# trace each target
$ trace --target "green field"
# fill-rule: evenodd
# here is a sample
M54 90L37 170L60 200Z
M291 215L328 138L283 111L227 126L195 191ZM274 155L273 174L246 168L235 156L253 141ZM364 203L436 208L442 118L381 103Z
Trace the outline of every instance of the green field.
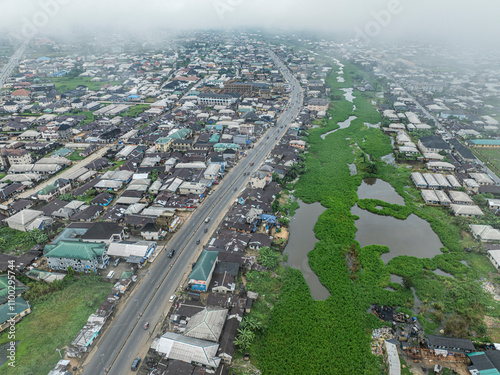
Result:
M31 239L28 233L15 230L5 226L0 228L0 251L7 254L14 251L18 251L18 250L22 252L28 250L36 244L36 241Z
M79 161L85 159L85 158L79 155L80 151L74 151L74 152L67 156L66 158L72 161Z
M472 149L475 153L479 154L479 156L482 160L492 164L498 175L500 171L500 149L496 148L474 148Z
M101 282L99 276L92 277L86 276L62 286L62 290L50 291L46 294L40 291L40 297L29 300L33 312L16 325L15 338L18 343L16 355L15 368L5 365L0 369L0 373L7 375L28 375L47 374L60 359L56 348L62 349L70 344L89 317L97 308L111 290L113 284ZM39 285L45 282L28 282L29 289L47 289L48 285ZM4 332L0 337L0 345L10 341Z
M146 104L139 104L132 107L131 107L126 111L120 114L120 116L125 117L135 117L137 116L146 110L149 109L150 105Z
M91 82L92 77L62 77L57 77L47 78L50 82L55 84L55 87L58 91L63 92L75 89L78 85L83 85L88 86L89 90L96 91L106 84L119 85L123 82L111 81L95 82Z

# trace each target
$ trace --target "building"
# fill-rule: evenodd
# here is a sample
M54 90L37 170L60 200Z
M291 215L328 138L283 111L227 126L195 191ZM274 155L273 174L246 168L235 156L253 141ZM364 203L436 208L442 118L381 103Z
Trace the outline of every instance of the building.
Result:
M469 205L451 204L450 207L453 212L455 216L472 217L479 216L483 216L484 214L480 208L478 206L474 205Z
M160 240L161 228L157 228L155 224L153 223L146 223L141 230L141 235L144 240L155 241Z
M420 138L418 142L418 146L419 150L423 153L427 153L431 152L438 153L441 151L449 152L451 149L450 145L440 137L435 135L431 135L433 136L428 136Z
M482 242L500 242L500 231L494 228L490 225L469 225L471 231L474 238L479 240Z
M327 99L318 99L314 98L316 99L310 99L308 103L308 109L312 111L316 111L318 112L323 111L327 112L329 104L329 100Z
M24 209L16 214L4 220L8 225L12 229L13 229L25 232L35 229L43 229L45 225L50 223L52 219L42 216L45 214L41 211L34 210L28 209Z
M203 250L198 259L189 277L189 282L192 290L203 291L207 291L213 274L213 272L216 266L218 257L218 251L211 251Z
M199 95L197 99L198 104L206 105L210 106L221 105L230 105L236 102L236 98L230 95L226 94L218 94L210 92L206 93L204 93Z
M194 338L171 332L167 332L159 338L154 340L151 347L159 353L169 359L178 360L191 364L210 368L214 370L217 369L220 363L221 359L216 356L219 345L220 344L209 341Z
M118 242L112 242L109 246L107 252L109 256L114 256L118 257L127 258L131 256L138 257L145 259L149 259L152 254L157 247L157 243L153 241L122 241Z
M218 342L228 313L228 309L218 308L206 308L192 316L187 324L184 334L186 336L203 340Z
M469 140L467 141L468 145L472 147L487 148L496 148L500 147L500 139L475 139L473 140Z
M0 333L11 326L11 321L13 320L17 323L25 316L31 313L31 308L28 302L24 300L24 298L20 296L12 300L14 302L6 303L0 305Z
M125 236L124 233L123 227L122 227L115 223L105 222L97 222L92 224L92 225L85 234L81 237L83 241L88 242L103 243L108 245L112 242L115 242L123 240Z
M104 243L94 243L71 241L66 241L62 240L55 245L45 245L44 254L47 259L49 269L66 271L69 267L75 271L88 273L92 271L96 272L100 269L106 269L109 260Z

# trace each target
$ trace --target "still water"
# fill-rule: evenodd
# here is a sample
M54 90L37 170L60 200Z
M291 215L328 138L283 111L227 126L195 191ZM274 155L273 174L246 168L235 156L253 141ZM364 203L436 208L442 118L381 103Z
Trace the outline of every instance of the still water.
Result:
M317 276L310 268L307 255L309 251L313 249L317 240L313 231L314 226L319 216L325 209L320 203L306 204L298 200L300 207L291 220L289 225L290 235L288 243L285 249L285 254L288 254L288 258L287 265L294 268L301 270L310 289L312 297L316 300L323 300L329 297L330 293L320 282Z
M321 138L324 140L326 136L335 132L338 130L347 128L352 124L350 123L358 117L354 116L350 116L348 119L342 122L338 122L337 125L339 125L339 128L333 130L328 132L321 135Z
M389 183L380 179L372 178L365 178L359 187L357 192L359 199L377 199L388 203L401 205L405 205L404 200L394 189Z

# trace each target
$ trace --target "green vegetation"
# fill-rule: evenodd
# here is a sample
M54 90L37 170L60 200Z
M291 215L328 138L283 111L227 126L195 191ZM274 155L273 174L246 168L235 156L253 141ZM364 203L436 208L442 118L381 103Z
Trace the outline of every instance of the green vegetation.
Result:
M0 369L1 374L12 375L47 374L60 358L55 348L62 349L71 342L90 316L97 308L111 290L112 284L101 282L99 277L94 275L77 279L67 276L64 281L56 282L50 285L41 281L37 282L23 280L31 289L27 292L33 312L16 325L16 340L19 341L16 354L16 368L5 365ZM0 337L0 345L10 341L5 331Z
M364 122L377 123L381 121L379 113L372 107L373 94L356 92L355 107L344 99L339 87L349 87L367 76L354 65L346 64L344 71L345 83L338 83L333 75L326 80L332 88L333 107L328 112L331 119L322 123L326 126L308 130L308 151L305 155L305 172L295 185L295 196L307 203L319 202L327 209L319 217L314 229L318 242L308 254L310 267L332 295L324 301L314 301L301 272L294 269L287 269L282 276L282 287L271 314L269 325L261 337L257 335L249 350L257 356L255 364L265 373L316 374L322 373L337 374L380 374L378 361L370 352L370 330L380 326L381 322L366 310L374 303L410 309L414 306L413 287L422 302L419 318L427 332L434 332L443 322L447 334L463 337L472 336L480 340L488 340L482 318L486 314L497 317L500 304L484 293L476 280L494 270L479 255L464 253L460 226L466 225L443 208L424 206L419 191L409 185L410 170L381 162L381 157L392 152L390 138L378 129L365 127ZM390 250L386 246L373 245L360 248L355 239L355 218L350 209L356 204L374 213L404 219L412 213L429 222L443 244L442 253L431 259L422 259L411 256L400 256L392 259L385 265L380 256ZM363 177L377 177L389 182L404 199L405 207L372 199L357 200L357 189ZM338 123L352 115L356 116L349 127L335 132L322 139L320 135L338 128ZM392 273L403 277L403 285L389 281ZM351 177L348 164L356 163L358 174ZM433 272L438 268L456 278L440 276ZM471 268L460 262L467 260Z
M38 243L42 243L47 242L47 235L40 230L36 229L32 231L28 232L24 232L15 230L8 227L0 227L0 248L3 253L9 253L13 251L23 252L29 249Z
M124 112L120 114L120 116L125 117L135 117L142 113L150 108L150 105L146 104L139 104L129 108L129 109Z
M7 174L8 173L0 173L0 179L3 179Z
M273 269L277 267L279 263L281 254L279 252L272 249L268 247L264 246L259 251L258 259L257 259L259 263L268 269Z
M482 160L490 165L497 173L500 172L500 149L494 148L472 148L473 152Z
M74 151L74 152L67 156L66 158L72 161L79 161L85 159L85 157L80 156L80 151Z
M119 85L123 82L108 81L98 82L91 82L92 78L90 77L78 77L64 76L62 77L58 77L48 78L48 81L55 84L55 87L58 91L63 92L74 89L80 85L87 86L89 90L96 91L106 84Z

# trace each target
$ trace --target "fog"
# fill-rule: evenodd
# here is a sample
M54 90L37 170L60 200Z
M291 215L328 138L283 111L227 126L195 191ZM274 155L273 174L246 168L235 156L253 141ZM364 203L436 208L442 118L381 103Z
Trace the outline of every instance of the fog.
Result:
M437 1L423 0L270 0L94 0L0 0L0 28L4 34L8 33L18 38L43 34L62 35L73 33L104 30L123 31L140 34L156 32L161 29L177 30L196 29L231 29L243 27L274 28L285 30L309 30L334 36L339 35L349 38L357 37L366 41L393 40L410 40L435 41L463 45L500 47L500 24L496 18L500 11L500 3L496 0L441 0Z

